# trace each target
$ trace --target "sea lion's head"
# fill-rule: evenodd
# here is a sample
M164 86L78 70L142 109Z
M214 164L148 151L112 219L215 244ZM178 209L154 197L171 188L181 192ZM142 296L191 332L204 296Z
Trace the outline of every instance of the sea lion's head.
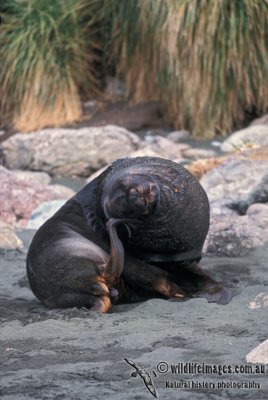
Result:
M138 173L134 174L129 174L125 173L119 175L115 174L107 183L104 187L102 198L102 204L105 215L107 219L113 218L122 219L120 218L138 219L142 219L151 215L155 212L157 206L160 200L160 190L159 186L153 177Z

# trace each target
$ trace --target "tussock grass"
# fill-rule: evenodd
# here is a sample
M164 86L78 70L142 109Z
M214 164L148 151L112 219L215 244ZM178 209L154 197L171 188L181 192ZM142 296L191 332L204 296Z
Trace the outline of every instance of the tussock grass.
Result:
M2 25L0 31L0 52L1 66L0 73L1 111L6 117L12 114L13 122L16 129L24 131L29 131L52 125L56 126L76 120L80 117L81 113L79 90L91 91L93 95L98 91L98 82L94 68L98 44L95 24L88 11L92 12L97 2L92 0L91 8L85 7L85 2L80 0L49 0L45 1L33 0L3 0L2 9Z
M196 136L210 137L217 133L226 134L241 123L245 117L245 111L254 111L261 113L268 109L268 0L262 0L142 0L123 2L125 1L107 0L106 12L110 11L116 21L113 27L112 42L111 46L118 73L123 76L127 84L129 97L136 101L141 101L157 97L165 102L168 115L175 123L176 128L191 129Z
M50 125L58 125L78 119L81 115L80 92L96 94L99 88L98 69L102 68L102 74L114 70L126 82L127 97L134 102L153 100L163 100L167 113L177 129L191 130L195 136L212 137L215 133L226 134L236 128L241 127L246 113L260 114L268 110L268 0L45 0L2 0L0 7L3 22L0 31L0 95L0 105L3 116L12 116L16 128L27 131Z

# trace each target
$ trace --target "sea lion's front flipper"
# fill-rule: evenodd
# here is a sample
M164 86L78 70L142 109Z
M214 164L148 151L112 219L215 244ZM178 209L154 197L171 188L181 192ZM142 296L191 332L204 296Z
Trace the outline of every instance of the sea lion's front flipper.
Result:
M123 245L117 234L116 227L121 224L133 223L139 223L139 221L128 219L118 219L110 218L106 224L107 230L109 234L110 240L110 255L107 264L106 270L106 274L107 280L113 282L117 280L120 276L123 270L124 264L125 254ZM126 226L129 236L130 234L130 230L128 226Z

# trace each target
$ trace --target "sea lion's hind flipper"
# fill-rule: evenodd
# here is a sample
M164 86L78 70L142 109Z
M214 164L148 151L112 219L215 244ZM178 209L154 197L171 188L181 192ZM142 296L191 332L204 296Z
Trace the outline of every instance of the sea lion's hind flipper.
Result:
M211 283L207 286L203 288L200 292L196 293L193 297L197 297L204 298L210 303L215 303L224 305L229 303L236 293L231 289L225 287L216 282L213 284Z
M120 301L133 302L140 301L152 298L174 298L184 300L186 294L171 278L169 272L157 266L147 263L128 254L126 254L125 264L120 283L122 286L119 291L120 294L119 299Z
M209 303L213 302L219 304L223 305L229 303L231 300L239 291L234 288L228 288L224 286L220 283L214 280L207 272L203 270L199 263L200 262L195 261L185 266L181 270L181 278L182 274L185 280L183 283L182 288L185 287L188 294L192 297L206 298ZM176 283L180 275L175 279Z

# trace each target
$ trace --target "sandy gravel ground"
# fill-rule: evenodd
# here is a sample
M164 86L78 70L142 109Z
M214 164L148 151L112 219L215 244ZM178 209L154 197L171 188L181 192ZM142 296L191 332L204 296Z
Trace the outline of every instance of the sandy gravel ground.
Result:
M21 236L26 246L24 252L3 252L0 256L0 346L0 396L2 400L54 399L83 400L92 399L133 400L154 398L145 386L143 379L139 376L130 376L134 370L123 358L127 358L144 367L151 377L160 400L187 399L252 399L268 399L267 366L265 374L255 373L255 365L245 363L245 357L249 351L267 338L267 308L250 309L249 304L261 293L268 293L268 248L263 248L243 258L203 258L203 264L219 280L232 287L238 280L241 293L225 306L210 304L203 299L195 299L185 302L167 301L157 299L138 304L114 306L111 313L101 316L85 309L48 310L36 300L27 285L25 266L26 249L32 236L33 231L25 231ZM173 374L171 368L178 363L188 363L188 367L205 368L205 364L216 366L213 374L203 373ZM219 369L229 365L232 373L220 374ZM249 365L252 369L251 373L242 373ZM240 374L233 371L237 365L240 369Z

